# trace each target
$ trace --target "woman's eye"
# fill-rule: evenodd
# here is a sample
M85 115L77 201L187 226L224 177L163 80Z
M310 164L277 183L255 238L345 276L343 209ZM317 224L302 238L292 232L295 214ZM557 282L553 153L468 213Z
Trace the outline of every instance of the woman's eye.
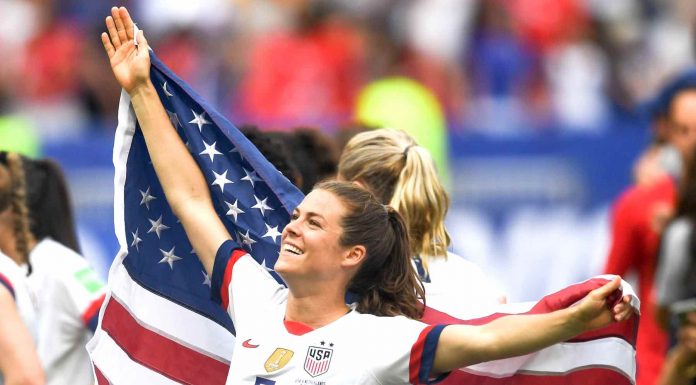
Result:
M295 213L294 212L291 216L291 220L295 220L298 219L299 215Z
M312 226L316 227L320 227L320 224L315 220L309 220L309 224Z

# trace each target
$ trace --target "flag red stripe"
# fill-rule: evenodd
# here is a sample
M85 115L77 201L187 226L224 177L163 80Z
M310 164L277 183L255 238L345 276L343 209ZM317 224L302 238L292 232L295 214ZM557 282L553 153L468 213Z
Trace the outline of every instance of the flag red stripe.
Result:
M84 324L88 325L91 319L98 313L105 298L105 293L97 299L92 302L87 308L81 317Z
M425 328L420 334L416 342L413 346L411 350L409 365L409 382L412 384L419 384L419 373L421 366L423 352L425 345L425 341L428 334L435 326L433 325Z
M456 371L450 374L446 379L439 383L441 385L459 385L463 384L488 385L605 385L609 384L614 385L632 385L631 380L618 371L613 370L606 368L600 368L592 367L578 370L560 375L544 374L531 375L533 374L516 373L513 377L496 378L460 371Z
M600 287L608 281L600 278L595 278L582 283L570 286L555 293L544 297L527 312L519 314L540 314L566 308L581 299L594 289ZM625 340L635 348L639 317L635 316L627 321L611 324L606 327L582 334L568 341L570 342L584 342L609 337L616 337ZM462 320L440 311L426 307L421 321L432 325L439 324L452 324L483 325L501 317L512 315L507 313L497 313L484 317L468 320Z
M180 344L142 326L132 316L125 307L112 297L108 302L102 320L102 327L130 358L134 361L169 378L184 384L196 385L213 384L225 384L228 368L226 364Z
M110 385L110 383L106 378L101 372L95 364L94 369L97 382L97 385Z

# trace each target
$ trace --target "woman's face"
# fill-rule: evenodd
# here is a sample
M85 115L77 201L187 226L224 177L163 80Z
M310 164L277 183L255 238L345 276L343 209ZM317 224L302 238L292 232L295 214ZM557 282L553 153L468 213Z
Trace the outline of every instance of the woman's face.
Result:
M327 191L319 189L311 191L300 204L293 213L291 222L283 229L280 253L274 268L285 280L300 277L316 280L332 279L341 269L341 258L350 249L340 246L339 241L342 233L341 220L346 212L344 204L333 194Z

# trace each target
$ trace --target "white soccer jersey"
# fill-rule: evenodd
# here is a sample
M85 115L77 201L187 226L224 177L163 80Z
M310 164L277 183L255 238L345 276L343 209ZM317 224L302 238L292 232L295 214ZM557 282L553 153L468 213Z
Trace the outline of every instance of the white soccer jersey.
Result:
M414 266L419 273L424 284L427 306L460 319L467 319L491 314L500 304L499 300L506 295L499 285L487 276L483 272L478 266L453 253L449 253L447 258L436 258L432 257L428 259L428 273L426 277L421 263L414 259Z
M35 297L28 286L24 271L9 257L4 254L0 253L0 285L6 288L14 298L20 316L29 330L35 341L37 340L37 326Z
M10 292L16 304L19 315L35 341L37 340L35 305L33 296L27 285L26 278L22 270L11 258L0 252L0 286ZM0 373L0 385L4 384L4 379L2 373Z
M236 343L226 384L281 385L298 384L317 385L360 384L417 384L438 382L429 378L439 336L444 326L432 326L404 317L380 317L359 313L354 310L326 326L313 330L304 325L284 321L288 290L273 279L267 270L242 250L235 250L236 244L230 241L223 243L218 252L213 273L213 295L218 295L232 318L236 329Z
M29 284L37 294L39 314L39 333L38 354L45 371L48 385L68 384L75 385L86 385L95 383L89 356L85 347L96 327L99 309L104 298L105 287L87 261L75 252L59 243L49 239L44 239L35 246L29 255L32 271L28 278Z

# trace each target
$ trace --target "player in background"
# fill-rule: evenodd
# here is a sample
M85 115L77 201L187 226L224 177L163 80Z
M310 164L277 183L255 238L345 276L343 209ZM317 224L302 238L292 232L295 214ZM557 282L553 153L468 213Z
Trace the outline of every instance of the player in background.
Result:
M613 205L611 245L604 270L607 274L625 275L634 270L638 278L638 294L642 301L641 318L637 343L637 385L655 385L667 350L667 336L656 320L654 281L661 233L673 214L677 198L678 183L683 177L683 165L688 163L696 147L696 71L687 71L666 86L656 99L654 115L661 144L657 146L655 160L659 161L658 172L650 172L651 178L638 177L641 183L631 186L620 195Z
M407 232L402 218L393 208L381 204L367 191L351 183L331 182L320 184L295 209L291 221L283 230L280 255L275 268L287 284L287 288L277 284L267 271L237 246L214 210L205 178L172 126L150 79L149 49L142 30L134 37L134 26L127 9L114 7L106 21L107 31L101 37L116 79L129 95L156 171L170 205L181 222L205 269L219 288L219 294L236 326L237 338L227 384L267 384L296 382L315 383L306 376L325 375L325 379L343 383L384 384L428 383L440 374L475 363L528 353L613 322L627 319L633 312L626 297L608 307L607 298L621 285L618 277L590 293L575 306L543 315L508 316L482 326L430 326L415 320L421 314L423 290L412 264ZM348 289L359 296L354 307L347 306L344 300ZM303 355L307 352L303 368L301 357L291 360L297 350Z
M34 304L26 284L24 273L16 263L4 254L0 253L0 384L11 385L39 385L45 383L44 376L35 347L36 336L35 313ZM21 179L16 179L7 167L0 165L0 223L18 223L17 230L21 232L22 224L15 222L13 213L21 208L24 190ZM15 154L10 157L10 165L17 166L20 158ZM22 260L26 261L27 256L25 253Z
M0 152L0 164L9 164L11 159L20 159L15 167L18 171L18 177L26 179L26 193L22 208L12 215L12 220L0 223L0 248L16 262L27 267L27 282L37 297L38 317L38 353L45 371L48 384L63 384L86 385L93 383L93 371L85 346L96 328L98 313L104 298L105 286L85 259L80 255L66 182L58 165L49 160L31 160ZM26 231L14 232L13 220L27 224ZM22 253L28 253L28 264L21 259Z
M338 179L356 182L370 191L384 204L392 206L402 215L408 228L414 265L425 287L427 305L461 319L472 318L478 314L487 314L486 309L493 305L505 302L506 297L496 283L483 274L479 267L448 251L451 240L444 223L449 205L449 197L438 177L434 162L428 150L418 145L412 137L404 131L392 129L377 129L360 133L349 140L340 157L338 168Z

